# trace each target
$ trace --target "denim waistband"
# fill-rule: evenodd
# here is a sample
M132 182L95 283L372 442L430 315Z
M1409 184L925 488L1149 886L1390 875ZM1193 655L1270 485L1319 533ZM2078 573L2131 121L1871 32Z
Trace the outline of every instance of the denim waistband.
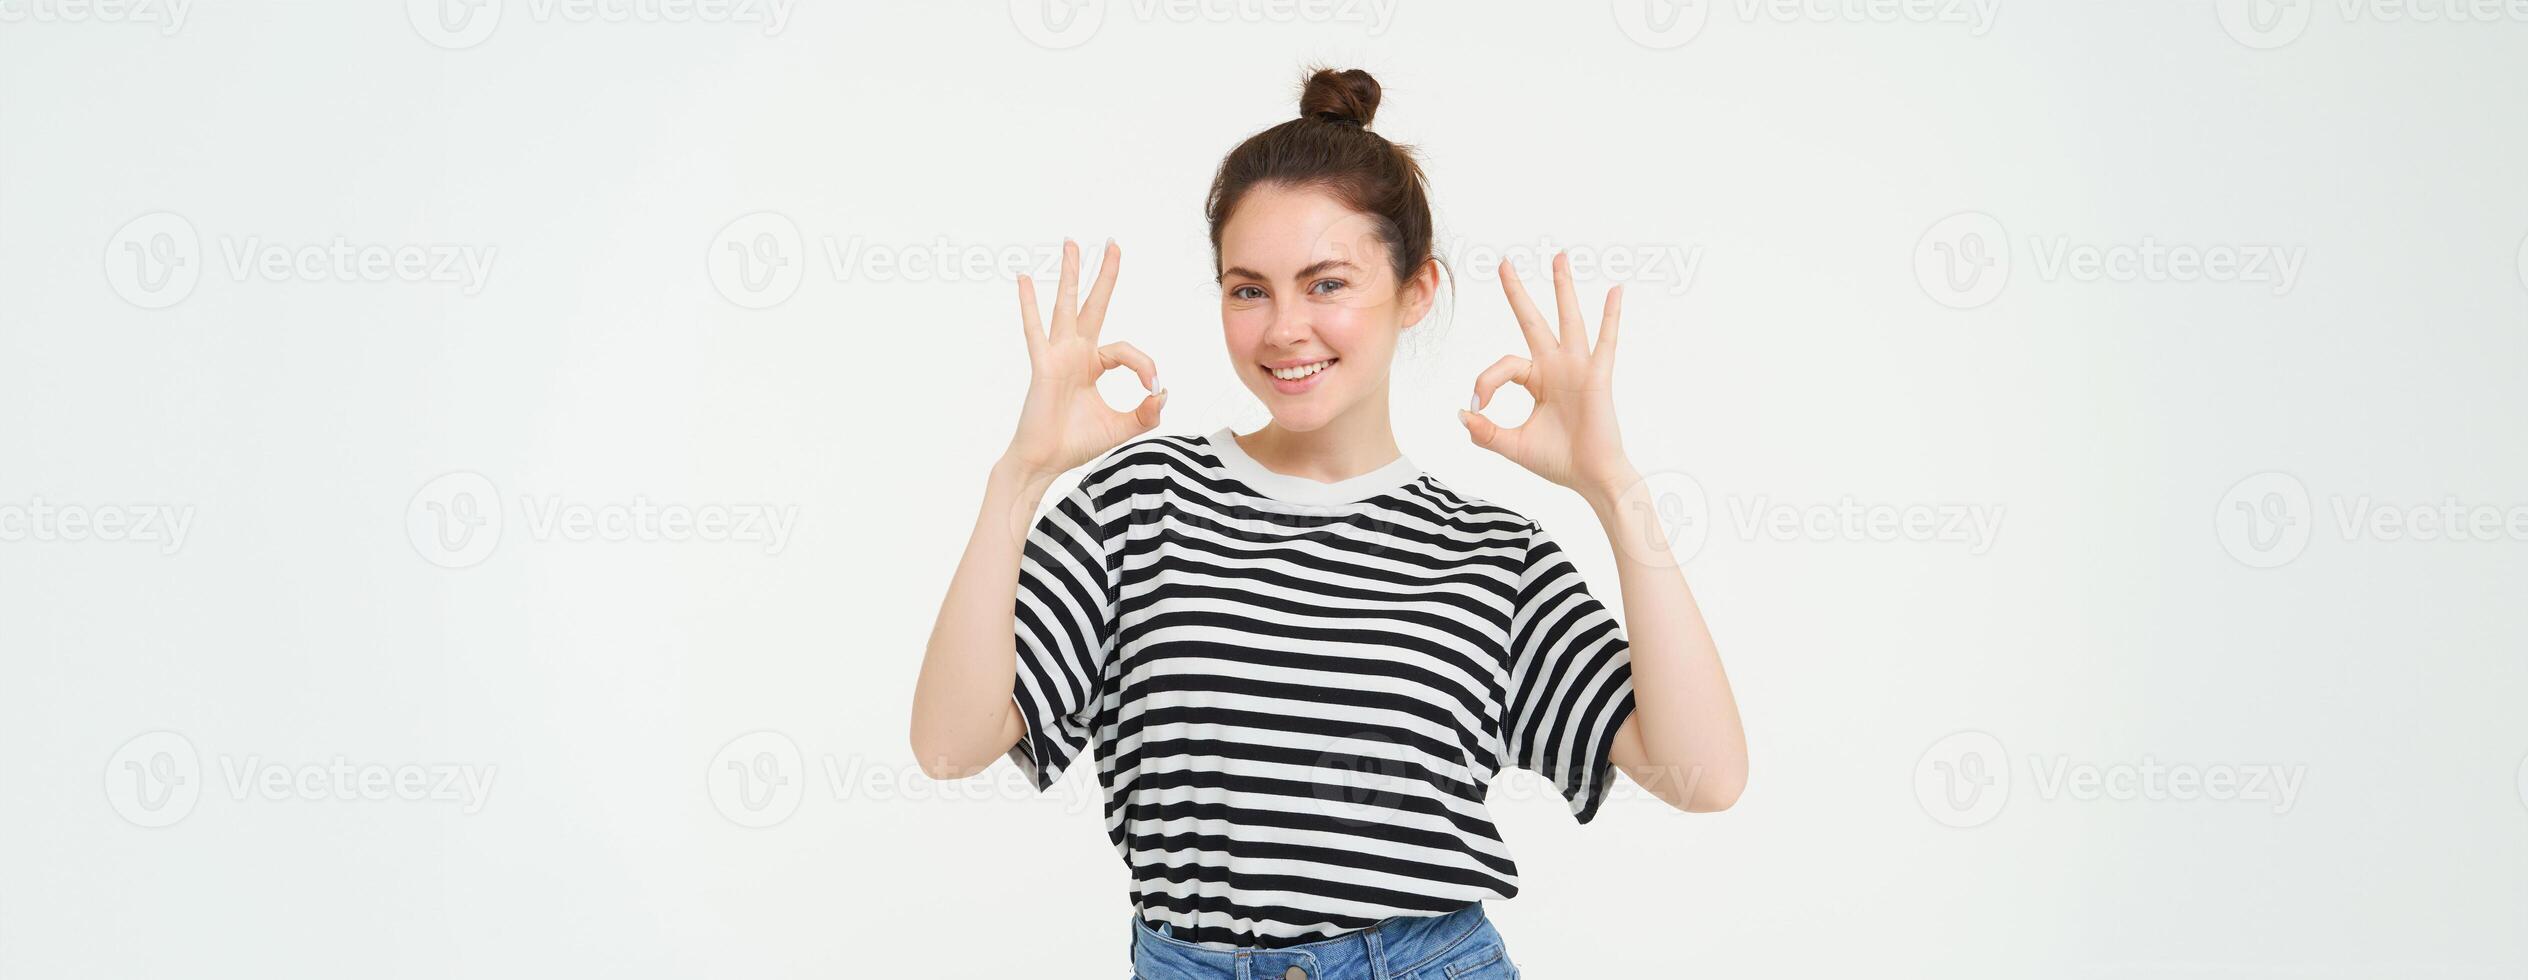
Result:
M1395 916L1354 932L1314 942L1276 948L1215 949L1176 939L1169 924L1149 922L1136 910L1133 916L1133 971L1140 980L1329 980L1390 980L1442 962L1503 956L1502 943L1486 917L1480 901L1440 916Z

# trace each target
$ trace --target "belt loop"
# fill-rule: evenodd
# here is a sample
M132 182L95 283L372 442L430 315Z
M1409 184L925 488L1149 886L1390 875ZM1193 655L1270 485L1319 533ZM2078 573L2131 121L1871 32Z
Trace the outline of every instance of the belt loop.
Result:
M1385 960L1380 927L1374 926L1364 931L1364 940L1367 958L1371 972L1371 980L1390 980L1392 974Z

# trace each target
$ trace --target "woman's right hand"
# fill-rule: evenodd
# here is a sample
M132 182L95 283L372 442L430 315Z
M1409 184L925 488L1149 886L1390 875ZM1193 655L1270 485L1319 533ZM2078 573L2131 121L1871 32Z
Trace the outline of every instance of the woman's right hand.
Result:
M1048 481L1157 426L1166 397L1151 359L1130 344L1119 342L1099 346L1098 337L1120 262L1120 249L1109 240L1105 248L1098 277L1085 301L1075 306L1079 257L1076 243L1064 240L1061 279L1049 330L1039 316L1035 284L1024 274L1018 280L1023 329L1031 365L1031 378L1017 429L1003 462L1029 480ZM1105 402L1096 387L1099 376L1120 366L1134 371L1149 393L1132 412L1117 412Z

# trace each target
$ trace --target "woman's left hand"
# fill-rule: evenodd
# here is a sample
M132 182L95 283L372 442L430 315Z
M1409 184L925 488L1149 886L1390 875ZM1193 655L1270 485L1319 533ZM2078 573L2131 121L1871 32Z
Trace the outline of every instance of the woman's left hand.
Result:
M1588 495L1618 496L1638 477L1623 448L1612 399L1612 383L1620 315L1621 285L1608 290L1595 348L1591 349L1566 253L1556 253L1553 275L1561 328L1557 337L1533 304L1507 259L1500 265L1499 279L1532 354L1528 358L1508 354L1478 375L1471 409L1459 413L1474 442L1503 456L1551 482ZM1502 383L1513 381L1528 389L1535 403L1526 421L1504 429L1479 413Z

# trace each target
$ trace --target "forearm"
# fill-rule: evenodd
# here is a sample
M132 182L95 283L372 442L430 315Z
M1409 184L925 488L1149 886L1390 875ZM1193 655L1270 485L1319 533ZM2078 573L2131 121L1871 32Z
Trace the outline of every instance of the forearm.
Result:
M911 718L911 745L924 772L938 778L957 778L982 770L1008 749L1019 729L1011 699L1016 672L1014 613L1025 543L1035 510L1051 482L1051 476L1023 473L1004 463L993 468L976 522L935 621L917 682Z
M1617 738L1615 762L1638 782L1678 808L1695 811L1724 810L1736 800L1747 778L1747 752L1738 710L1714 642L1637 475L1629 474L1601 490L1584 492L1610 541L1619 573L1623 622L1629 644L1636 710Z

